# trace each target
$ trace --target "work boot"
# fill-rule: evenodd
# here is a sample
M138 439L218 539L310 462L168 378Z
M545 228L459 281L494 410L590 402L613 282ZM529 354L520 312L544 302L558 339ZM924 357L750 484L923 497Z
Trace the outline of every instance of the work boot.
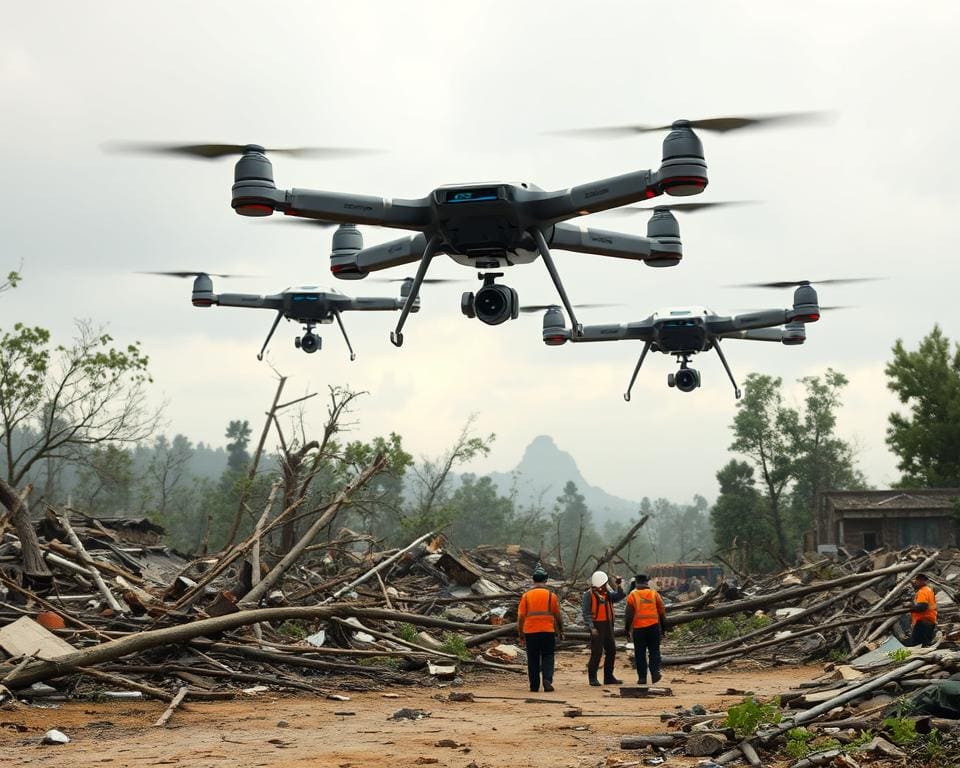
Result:
M620 685L623 681L619 679L612 675L604 677L603 685Z
M554 687L552 683L546 682L544 682L543 687L544 692L551 693L555 691Z
M598 687L602 684L598 680L596 672L590 673L588 671L589 685L594 687Z
M661 679L662 675L659 671L651 671L651 679L653 684L658 683Z

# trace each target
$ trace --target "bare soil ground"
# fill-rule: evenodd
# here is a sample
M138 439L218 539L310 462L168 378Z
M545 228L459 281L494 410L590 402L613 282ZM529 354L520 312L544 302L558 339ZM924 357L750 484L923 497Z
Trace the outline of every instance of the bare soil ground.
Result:
M746 662L699 674L668 667L660 685L671 686L674 696L637 699L619 698L616 687L590 688L586 683L584 655L560 652L554 694L529 694L525 675L467 672L464 685L456 687L399 687L350 695L348 702L315 697L262 694L250 698L211 702L190 702L175 713L166 727L151 727L167 705L162 702L70 702L54 708L24 707L0 710L0 766L76 766L212 766L379 768L430 765L453 768L480 768L606 765L608 757L637 761L652 754L619 751L621 736L664 730L659 714L698 704L717 710L742 700L742 695L728 693L728 688L752 692L760 696L772 696L819 675L819 666L758 668ZM41 736L50 728L60 729L73 739L69 745L41 746ZM427 710L432 716L419 720L389 721L390 715L403 707ZM444 701L450 691L469 691L478 696L503 697L461 703ZM569 707L611 716L569 718L562 715ZM694 758L670 758L666 766L696 766ZM619 663L617 674L628 684L636 680L634 673Z

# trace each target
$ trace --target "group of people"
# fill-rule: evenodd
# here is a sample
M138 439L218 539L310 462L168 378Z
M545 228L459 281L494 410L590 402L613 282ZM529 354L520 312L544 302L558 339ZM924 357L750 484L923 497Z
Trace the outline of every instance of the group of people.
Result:
M647 685L648 673L650 682L655 685L661 678L661 640L667 630L665 605L657 591L651 587L645 574L637 574L628 593L624 591L622 578L615 576L611 579L604 571L596 571L591 575L590 586L582 595L582 619L590 634L590 655L587 667L589 686L622 684L614 673L616 654L614 604L625 599L624 623L626 632L633 642L638 685ZM563 616L557 595L545 586L549 575L539 563L532 574L534 586L523 594L518 604L518 633L521 645L526 648L530 692L554 691L555 652L557 639L564 639ZM930 645L934 639L937 617L936 600L926 575L921 573L913 578L912 584L917 593L909 609L912 627L910 645ZM603 680L598 677L602 660Z
M626 598L625 626L634 643L638 683L645 686L649 672L651 682L655 684L661 679L660 640L666 629L666 612L661 596L650 586L646 574L637 574L628 595L624 590L622 579L615 576L612 581L604 571L596 571L590 578L591 587L582 595L582 619L590 634L591 652L587 667L589 684L593 686L622 684L614 673L616 652L614 604ZM541 686L545 692L553 692L556 641L564 636L563 617L556 594L544 586L549 574L539 564L533 573L534 586L523 594L518 605L518 631L521 645L526 647L530 691L538 692ZM598 678L602 660L603 682Z

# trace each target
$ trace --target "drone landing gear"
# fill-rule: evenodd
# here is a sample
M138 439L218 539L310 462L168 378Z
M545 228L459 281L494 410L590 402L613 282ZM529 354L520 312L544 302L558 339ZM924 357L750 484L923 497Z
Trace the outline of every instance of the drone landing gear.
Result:
M283 311L277 313L276 317L261 348L257 356L258 361L262 361L266 349L279 323L283 316Z
M333 313L349 351L350 355L350 360L354 361L356 357L348 336L339 311L334 310Z
M631 398L631 391L645 358L651 346L651 342L647 341L645 344L637 363L630 380L627 390L624 395L625 401L629 402Z
M567 296L554 263L547 243L542 231L534 226L530 231L536 242L541 255L565 309L570 317L573 333L579 337L583 335L583 326L577 320L572 306Z
M440 244L440 236L435 234L427 242L416 273L408 294L395 330L390 335L390 339L394 346L399 347L403 344L402 329L409 314L416 302L422 284L430 264Z
M740 399L742 394L733 375L725 357L721 349L719 339L715 339L714 342L714 347L724 367L734 389L735 393L735 399Z

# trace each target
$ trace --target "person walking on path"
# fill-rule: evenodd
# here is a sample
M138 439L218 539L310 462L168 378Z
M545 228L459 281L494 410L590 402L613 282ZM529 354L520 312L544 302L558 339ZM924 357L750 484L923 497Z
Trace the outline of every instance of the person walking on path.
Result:
M919 573L910 581L916 592L914 602L910 608L912 628L911 637L908 645L913 646L928 646L932 644L936 633L937 611L935 595L928 583L927 575Z
M651 683L656 684L661 678L661 658L660 649L661 637L665 630L666 613L663 601L657 591L651 588L646 574L638 574L635 579L635 587L628 596L625 611L625 625L628 636L632 636L639 685L646 685L648 668L650 673Z
M614 676L614 668L616 649L614 638L614 613L613 604L625 597L621 577L613 577L617 588L611 591L607 574L602 571L595 571L591 577L591 588L582 595L582 615L584 623L590 633L591 654L588 664L588 677L590 686L600 686L598 672L602 655L604 675L603 685L617 685L623 682Z
M563 619L557 596L544 585L549 576L539 563L531 574L535 585L521 596L518 608L518 633L520 645L526 648L530 692L539 692L542 677L543 689L546 693L554 691L553 680L555 665L556 638L563 639Z

